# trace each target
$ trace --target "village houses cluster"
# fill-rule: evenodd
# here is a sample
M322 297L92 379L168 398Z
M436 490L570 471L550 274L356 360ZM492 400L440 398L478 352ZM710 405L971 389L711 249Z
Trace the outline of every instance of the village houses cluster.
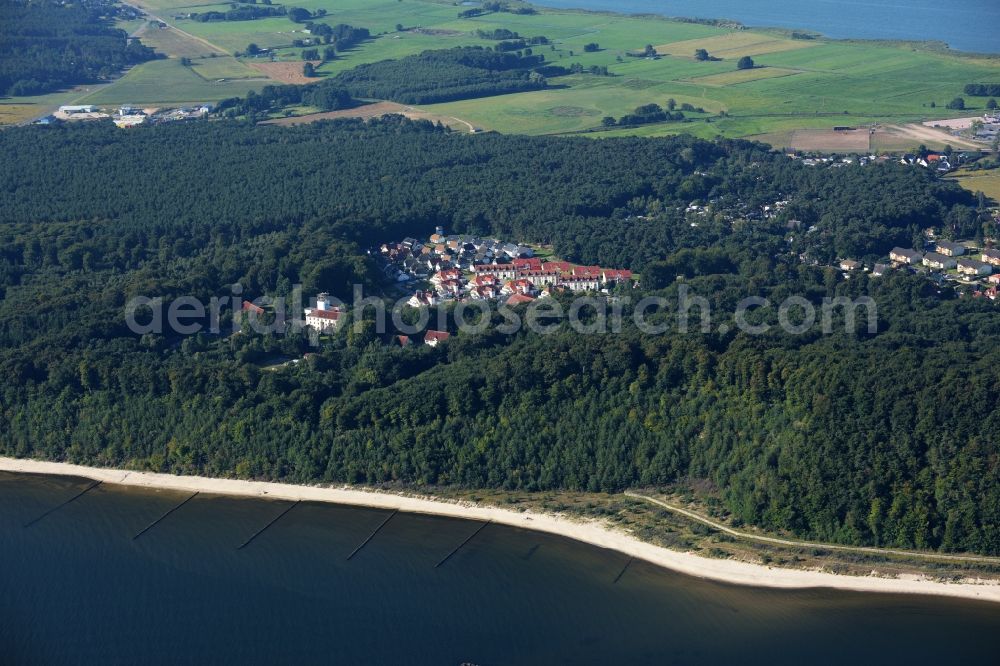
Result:
M383 263L386 276L400 283L417 287L407 304L414 307L432 306L449 301L482 300L500 300L512 306L550 295L555 290L604 292L619 284L633 284L633 276L630 270L577 265L562 261L545 261L535 256L531 247L497 240L466 235L446 235L440 226L426 244L410 237L398 243L385 243L376 250Z
M545 261L534 256L534 251L526 246L470 236L445 235L443 229L439 227L426 244L409 237L398 243L387 243L372 251L381 263L386 277L405 287L416 287L407 302L410 307L434 306L445 303L473 300L501 301L510 306L528 303L561 290L573 292L607 292L617 284L635 285L632 272L626 269L611 269L598 266L581 266L562 261ZM320 334L335 332L345 313L326 292L317 295L315 307L304 308L304 324ZM430 346L435 346L451 337L446 331L426 330L419 340ZM406 347L414 343L410 336L398 335L393 338L393 343ZM260 316L264 310L246 300L242 310Z
M995 301L1000 293L1000 273L994 272L1000 268L1000 250L971 248L969 244L940 240L934 244L934 250L925 253L912 249L897 247L890 252L889 257L894 267L910 267L917 270L929 271L938 281L947 279L947 272L954 271L953 276L958 279L975 284L977 288L972 295L986 297Z

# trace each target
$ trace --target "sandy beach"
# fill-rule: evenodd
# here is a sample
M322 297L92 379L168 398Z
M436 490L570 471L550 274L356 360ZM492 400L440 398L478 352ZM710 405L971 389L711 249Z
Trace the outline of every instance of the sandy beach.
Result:
M485 521L559 535L599 547L611 549L690 576L748 586L793 589L823 587L853 591L937 595L1000 602L1000 584L990 581L977 582L943 583L919 577L889 578L847 576L823 572L770 567L731 560L709 559L690 553L674 551L645 542L595 521L578 521L550 514L512 511L498 508L404 496L370 490L347 487L323 487L163 474L89 467L70 464L0 457L0 471L84 477L109 484L250 497L318 502L399 510L407 512Z

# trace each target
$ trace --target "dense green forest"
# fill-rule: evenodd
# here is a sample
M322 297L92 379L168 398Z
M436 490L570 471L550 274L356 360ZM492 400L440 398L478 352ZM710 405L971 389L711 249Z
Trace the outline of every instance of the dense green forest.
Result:
M126 67L155 58L154 51L135 40L127 40L125 31L113 27L113 18L120 9L111 0L84 0L70 4L49 0L0 0L0 94L16 96L40 94L73 85L109 79Z
M546 86L545 77L531 70L544 62L542 55L521 55L476 47L458 47L451 49L431 50L396 60L388 60L362 65L340 73L323 84L346 89L353 97L386 99L406 104L427 104L541 89Z
M989 300L954 298L925 279L900 273L877 279L804 263L800 255L826 262L845 255L877 258L932 224L960 234L997 232L966 193L924 171L894 164L813 169L749 142L627 138L603 140L460 134L391 116L379 122L342 121L288 128L227 122L141 127L127 133L98 124L9 130L0 136L0 373L0 453L168 471L291 480L610 491L688 481L717 494L744 522L845 543L867 543L1000 553L1000 458L996 396L1000 387L1000 319ZM744 296L873 297L880 307L878 328L753 336L735 331L644 333L627 320L619 333L584 335L561 327L549 336L491 326L479 334L459 333L449 310L441 311L454 338L437 348L395 349L370 321L342 328L323 348L312 348L303 332L135 336L125 327L123 307L132 296L226 296L237 281L247 297L289 294L295 284L348 297L355 282L379 294L379 273L366 251L373 243L428 234L439 224L449 229L552 244L566 259L643 270L642 292L675 301L682 285L707 298L717 313L729 313ZM263 370L274 357L301 357L313 351L304 363ZM685 209L695 200L707 208L695 223ZM761 213L778 199L789 203L773 218ZM771 322L776 314L766 306L754 316ZM671 321L666 309L652 319Z

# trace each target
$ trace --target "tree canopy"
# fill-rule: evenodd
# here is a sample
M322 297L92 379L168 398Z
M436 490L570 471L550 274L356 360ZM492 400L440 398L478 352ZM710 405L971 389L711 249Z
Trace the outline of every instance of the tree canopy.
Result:
M609 491L695 480L747 523L836 542L1000 553L1000 456L994 395L1000 383L1000 337L994 305L984 299L957 299L920 276L858 274L848 280L801 257L879 256L928 225L959 225L963 233L983 224L968 193L926 171L893 164L814 169L748 141L708 142L688 137L606 139L463 135L426 123L390 117L376 121L342 121L287 128L231 121L140 127L126 133L108 124L15 128L0 135L0 373L0 453L165 471L290 480ZM435 348L398 349L370 324L343 327L318 349L300 332L178 335L133 333L124 326L124 305L131 297L224 296L239 282L242 297L290 296L294 284L348 298L354 283L377 295L383 286L367 247L409 235L426 238L436 227L547 244L567 260L642 270L640 290L618 293L627 316L621 332L585 335L561 326L550 336L489 326L479 334L458 331L449 308L441 311L453 339ZM821 298L871 296L879 303L878 330L841 327L831 335L726 331L644 333L627 320L639 294L676 300L684 285L725 318L745 296ZM303 357L299 363L264 370L277 359ZM778 200L788 202L776 217L762 214ZM773 322L774 307L763 307L753 316ZM667 309L650 313L651 321L673 321Z

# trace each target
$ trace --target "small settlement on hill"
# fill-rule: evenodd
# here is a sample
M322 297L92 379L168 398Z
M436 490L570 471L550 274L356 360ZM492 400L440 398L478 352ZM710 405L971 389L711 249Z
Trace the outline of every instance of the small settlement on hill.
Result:
M563 261L548 261L534 256L532 248L524 245L468 235L446 235L439 227L426 243L409 237L400 242L384 244L372 252L379 256L385 277L415 288L408 304L414 307L437 305L447 301L484 300L502 301L511 306L526 303L560 290L579 292L606 292L619 284L635 286L631 270L578 265Z

